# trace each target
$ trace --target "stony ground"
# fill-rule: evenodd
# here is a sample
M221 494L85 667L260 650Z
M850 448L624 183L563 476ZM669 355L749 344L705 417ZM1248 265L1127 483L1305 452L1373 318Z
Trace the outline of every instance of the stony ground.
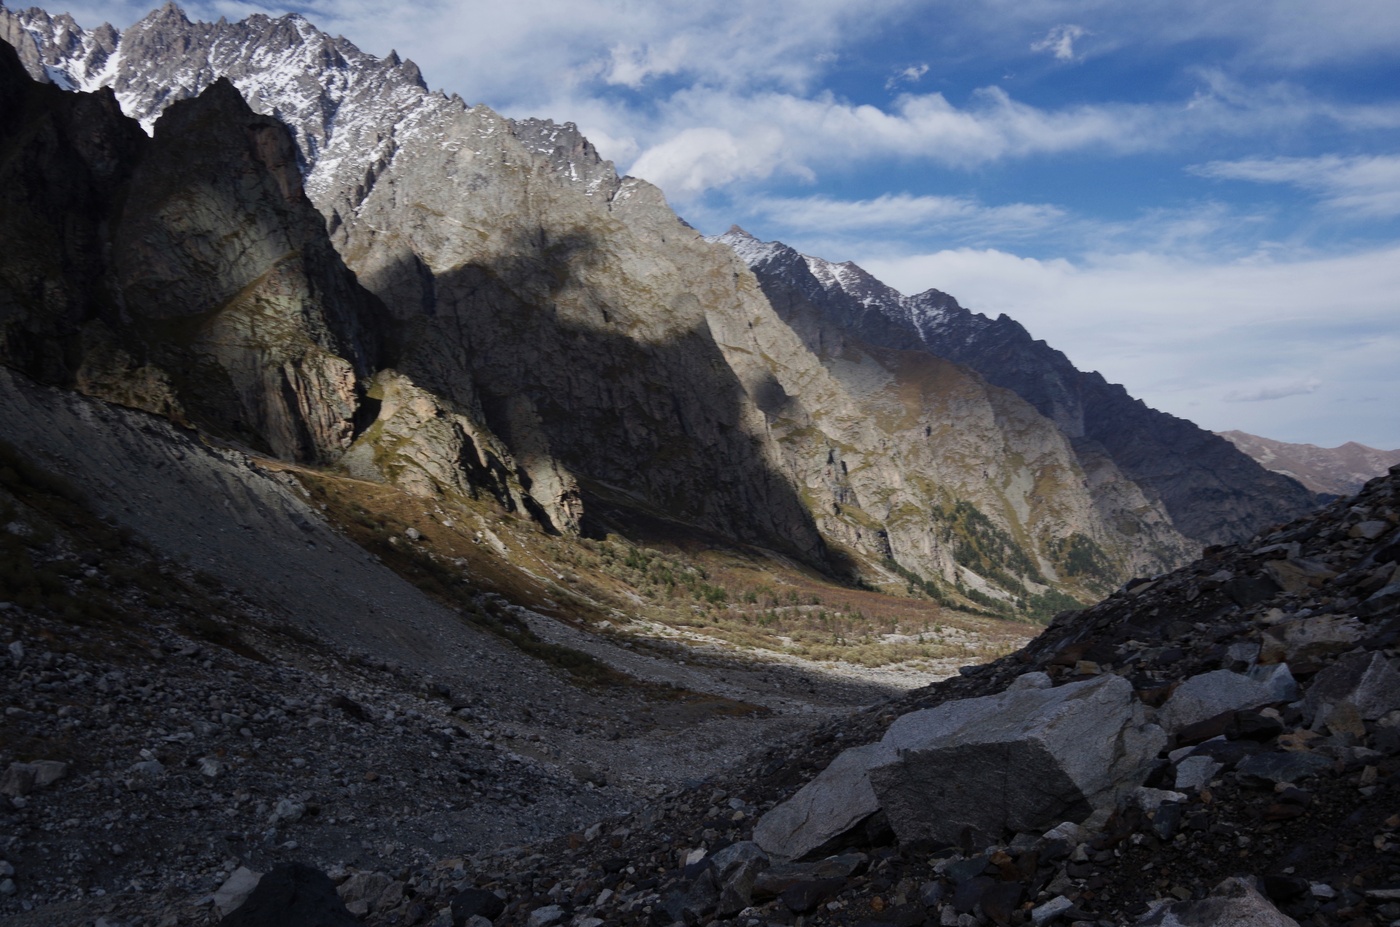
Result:
M1242 876L1258 890L1271 917L1292 917L1298 924L1362 927L1400 923L1400 687L1389 674L1375 697L1391 707L1371 715L1353 709L1322 712L1349 666L1396 667L1400 648L1400 476L1373 481L1364 495L1238 547L1213 550L1194 566L1151 581L1135 582L1093 609L1065 615L1023 652L822 727L798 743L779 744L758 759L695 789L676 792L621 823L559 839L526 855L487 855L416 874L417 903L424 923L454 924L447 902L469 900L471 888L490 889L506 902L495 924L663 924L719 921L743 924L862 925L1070 923L1107 925L1133 923L1157 905L1198 903L1229 877ZM846 853L812 863L758 865L743 878L755 818L795 792L845 747L875 741L902 712L1000 691L1027 672L1044 672L1060 683L1114 672L1129 679L1147 704L1160 705L1183 679L1212 671L1286 662L1307 695L1305 700L1221 713L1178 732L1140 796L1110 817L1041 834L1016 834L995 846L901 846L879 827L856 836ZM370 912L374 923L396 923L413 905ZM1201 782L1184 781L1183 763L1206 768Z
M392 870L522 845L636 812L657 796L711 778L753 752L931 678L929 674L851 668L845 673L791 659L742 659L718 649L638 636L601 637L485 598L471 614L426 596L322 521L296 481L156 419L27 384L0 371L9 393L0 418L11 444L0 448L0 695L0 777L15 763L62 771L56 782L7 780L0 789L0 915L24 923L78 923L93 903L137 924L207 896L232 870L303 859L334 872ZM570 647L544 662L524 655L501 622L516 636ZM208 905L180 918L217 919Z
M520 845L634 812L660 793L698 782L753 750L860 704L886 699L891 690L780 665L744 665L717 654L693 655L683 666L663 655L631 652L619 664L640 674L623 682L579 688L562 672L538 666L508 646L481 634L476 684L458 691L402 665L311 644L245 604L237 641L204 641L175 622L93 647L92 630L43 619L13 604L2 605L7 634L0 660L0 689L7 709L0 725L0 762L44 760L65 764L62 779L0 801L0 856L12 870L0 889L0 912L11 914L96 895L123 896L122 911L140 910L154 893L187 900L212 892L240 864L262 869L297 858L340 872L433 864L438 858ZM709 673L723 694L700 692L677 685Z
M903 692L871 679L841 679L795 663L747 663L711 650L598 638L586 683L392 582L375 591L375 608L411 610L417 621L383 653L358 644L400 626L371 608L343 617L304 587L295 599L315 620L300 622L196 559L176 561L124 530L110 512L85 510L64 483L8 461L0 469L5 581L16 594L0 606L0 923L19 925L172 925L218 923L229 898L219 887L297 860L329 874L358 923L484 927L475 915L529 927L720 922L759 925L1128 923L1162 900L1202 898L1229 875L1254 877L1273 904L1303 925L1400 923L1400 711L1369 719L1343 713L1311 723L1301 703L1230 713L1177 738L1149 783L1158 797L1081 828L1008 836L994 847L900 845L874 824L825 862L789 864L748 857L754 822L816 775L843 748L876 740L900 713L1000 691L1031 670L1060 683L1112 673L1129 678L1142 701L1158 706L1180 680L1212 670L1286 662L1306 692L1344 660L1400 657L1400 474L1372 483L1364 496L1163 577L1132 583L1094 608L1062 616L1024 651L930 687ZM284 520L298 534L296 495L253 474L258 494L234 519ZM298 565L310 585L348 567L336 537L317 533ZM192 449L166 430L146 443L126 430L127 453L159 451L176 471ZM1195 755L1219 767L1189 788L1177 780L1179 763ZM166 525L210 553L168 498ZM67 447L69 464L105 459L88 448ZM558 626L558 640L581 646L579 630ZM354 628L346 644L326 642L336 626ZM737 871L754 879L729 898ZM234 529L205 523L204 538ZM355 569L382 578L362 555ZM217 547L236 562L237 542ZM205 462L209 480L229 476Z

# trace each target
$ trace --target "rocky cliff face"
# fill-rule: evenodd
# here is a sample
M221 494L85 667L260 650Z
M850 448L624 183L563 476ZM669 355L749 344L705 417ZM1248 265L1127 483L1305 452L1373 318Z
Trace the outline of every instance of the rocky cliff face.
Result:
M35 377L187 421L295 460L323 461L340 456L353 438L355 416L379 349L378 310L326 241L322 219L302 194L294 147L280 122L253 114L228 82L216 82L199 98L171 107L149 140L119 112L110 93L74 95L31 83L7 45L0 66L10 147L0 169L8 201L4 219L4 359Z
M781 243L760 243L737 228L720 239L736 248L758 275L766 293L775 303L809 306L809 338L836 337L850 331L876 344L931 353L973 368L991 383L1015 392L1053 422L1074 442L1076 454L1087 471L1114 468L1165 509L1176 529L1199 544L1234 542L1266 525L1286 520L1313 508L1318 502L1308 490L1283 475L1267 472L1222 439L1189 422L1152 409L1097 373L1077 371L1064 354L1035 339L1020 325L1005 315L992 319L962 308L953 297L933 289L907 298L851 263L837 264L800 254Z
M1382 450L1351 442L1330 449L1308 444L1294 444L1251 435L1237 430L1218 433L1267 469L1292 477L1314 492L1342 496L1357 492L1368 480L1384 473L1387 468L1400 462L1400 449Z
M0 27L27 44L21 57L34 77L70 88L106 87L143 124L224 74L256 110L289 120L298 149L264 158L272 187L291 189L294 158L340 256L387 310L388 322L366 324L374 300L355 310L333 296L279 333L289 312L271 308L285 288L276 268L294 246L258 250L263 271L238 276L240 298L222 308L206 339L184 349L215 360L229 385L205 397L168 357L147 377L207 420L257 421L264 445L283 455L340 462L359 476L391 480L420 492L487 493L562 533L615 530L632 512L697 524L736 539L781 548L822 567L966 594L987 607L1055 606L1054 589L1094 595L1132 573L1157 571L1182 562L1191 547L1181 535L1215 536L1193 524L1187 532L1159 486L1136 479L1114 452L1059 423L1059 414L898 336L898 324L873 312L845 327L825 307L831 288L815 278L803 299L763 292L728 248L701 240L644 181L619 177L572 125L504 119L487 108L428 92L411 62L375 59L293 17L195 24L169 4L125 32L82 30L60 16L0 9ZM172 265L145 231L116 252L126 285L168 329L190 330L190 319L161 306L194 304L165 291L164 281L224 271L195 252ZM299 397L322 397L292 413L270 401L282 381ZM111 396L143 366L128 362L126 376L85 377ZM189 218L153 205L153 222L182 230ZM207 212L195 241L225 220ZM235 343L237 364L213 346ZM327 285L307 291L363 297Z

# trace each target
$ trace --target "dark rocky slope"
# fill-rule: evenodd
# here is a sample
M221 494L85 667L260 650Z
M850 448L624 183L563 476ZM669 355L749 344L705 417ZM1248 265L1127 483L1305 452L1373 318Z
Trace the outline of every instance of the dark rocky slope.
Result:
M294 460L323 461L339 456L350 445L370 373L379 364L382 308L360 288L326 239L322 220L302 193L294 146L280 121L253 114L228 82L215 83L201 98L173 106L149 139L119 111L110 92L76 95L30 81L9 45L0 45L5 147L0 164L4 258L0 263L0 347L5 363L45 382L72 388L172 417Z

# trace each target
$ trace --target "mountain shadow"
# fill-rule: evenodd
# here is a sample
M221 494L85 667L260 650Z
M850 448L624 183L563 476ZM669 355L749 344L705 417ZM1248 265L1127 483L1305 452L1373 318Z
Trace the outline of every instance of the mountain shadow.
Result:
M637 518L688 523L736 540L780 549L828 572L838 567L795 486L765 453L761 432L765 416L780 411L785 394L775 380L751 396L728 365L701 312L689 312L660 337L637 336L627 321L634 312L672 312L672 307L598 306L588 321L558 298L606 248L597 234L582 228L560 235L519 230L499 261L470 263L425 277L421 259L406 253L381 279L430 283L431 293L398 291L396 349L387 364L458 412L473 415L504 444L519 468L523 488L548 510L558 507L555 492L575 493L582 506L578 531L596 534L605 529L594 510L635 511ZM551 514L543 523L559 528L559 517Z

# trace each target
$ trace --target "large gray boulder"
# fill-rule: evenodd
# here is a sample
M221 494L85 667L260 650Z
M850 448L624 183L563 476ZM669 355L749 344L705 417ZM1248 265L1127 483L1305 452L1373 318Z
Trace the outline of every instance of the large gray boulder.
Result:
M1000 840L1006 832L1039 831L1064 820L1082 820L1098 809L1114 806L1122 796L1142 783L1149 765L1168 741L1162 729L1148 721L1146 708L1133 697L1131 684L1121 677L1109 676L1053 688L1016 687L998 695L958 701L902 716L889 728L867 773L873 790L901 843L918 838L953 844L969 837L976 846Z
M1361 720L1378 720L1393 710L1400 709L1400 673L1383 653L1352 653L1346 655L1317 675L1310 686L1304 703L1305 715L1317 725L1325 724L1336 710L1352 707Z
M897 718L880 743L846 750L797 794L765 815L755 828L754 839L772 858L799 859L826 847L882 809L899 840L930 839L942 843L960 842L966 835L981 845L1000 839L1005 831L1040 831L1064 820L1082 820L1099 808L1110 807L1144 780L1148 766L1168 741L1162 729L1148 720L1146 707L1134 699L1130 682L1113 675L1053 688L1047 675L1035 672L999 695L956 701Z
M827 768L790 799L763 816L755 827L753 839L770 856L782 859L800 859L812 853L834 839L849 832L878 811L880 807L867 772L873 760L884 755L881 743L844 750Z
M1156 908L1135 923L1134 927L1235 927L1298 927L1297 922L1281 912L1245 878L1233 877L1222 881L1207 898L1178 902Z
M1291 702L1299 697L1297 684L1286 664L1258 665L1245 674L1222 669L1191 677L1181 684L1158 712L1157 721L1167 731L1172 732L1228 711L1239 711L1279 702Z

